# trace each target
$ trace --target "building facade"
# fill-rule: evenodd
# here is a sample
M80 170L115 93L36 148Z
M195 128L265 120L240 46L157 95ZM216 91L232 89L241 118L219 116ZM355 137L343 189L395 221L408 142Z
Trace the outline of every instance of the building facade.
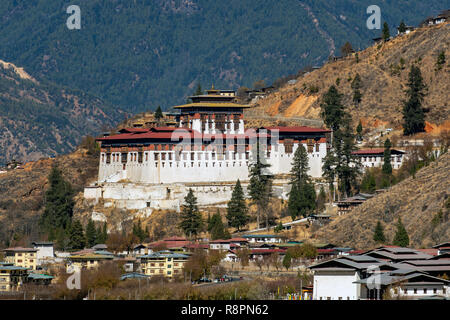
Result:
M103 183L124 181L149 184L234 182L238 179L248 181L249 166L255 158L258 145L261 159L270 165L269 172L274 175L290 173L294 153L301 143L308 152L309 164L309 174L316 178L322 177L322 161L327 153L329 130L307 127L264 127L252 129L245 129L243 111L250 106L236 103L234 93L230 91L217 90L213 88L204 95L190 97L192 103L174 107L181 112L177 115L177 126L168 127L138 128L121 129L118 134L97 139L101 144L98 182Z
M189 256L185 254L174 253L167 250L153 253L148 255L140 256L142 272L146 275L153 276L162 276L166 277L171 278L175 276L183 274L183 268Z
M16 247L14 248L10 248L3 250L5 254L5 261L13 264L18 267L22 267L33 270L36 270L37 262L37 249L31 248Z
M382 167L384 162L384 148L378 148L374 149L364 149L352 152L358 157L363 168ZM405 157L404 156L405 152L395 149L391 149L391 163L392 169L399 169L403 162Z

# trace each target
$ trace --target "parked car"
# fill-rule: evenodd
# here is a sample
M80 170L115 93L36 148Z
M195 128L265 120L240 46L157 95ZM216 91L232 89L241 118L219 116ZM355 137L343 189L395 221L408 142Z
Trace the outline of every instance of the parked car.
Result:
M213 281L207 278L202 278L198 280L198 283L212 282Z

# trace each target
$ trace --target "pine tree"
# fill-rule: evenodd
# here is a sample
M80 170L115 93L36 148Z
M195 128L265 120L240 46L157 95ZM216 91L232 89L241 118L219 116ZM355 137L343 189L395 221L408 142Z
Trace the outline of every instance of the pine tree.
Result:
M391 147L392 145L389 139L386 139L385 143L384 144L384 163L382 167L382 172L386 175L390 176L392 174L391 155Z
M446 62L445 51L441 51L438 56L436 64L437 68L437 70L443 69L442 68L442 67L445 63Z
M84 248L86 243L82 225L81 225L80 221L76 220L72 222L69 233L69 248L73 249L74 250L79 250Z
M160 106L159 105L154 114L154 118L158 121L162 119L164 117Z
M283 259L282 263L283 265L286 269L287 271L291 266L291 264L292 258L289 252L286 252L286 253Z
M351 86L353 90L353 102L357 105L361 102L362 98L362 95L360 91L361 87L361 79L359 74L357 73L351 84Z
M425 118L424 111L422 107L423 99L425 95L424 90L426 90L426 85L424 84L420 69L421 68L412 65L409 75L408 88L406 92L408 100L404 102L403 111L403 118L404 122L403 127L404 131L404 135L411 135L419 132L423 132L425 128Z
M386 241L383 228L380 222L381 221L378 221L374 231L373 240L378 243L385 243Z
M397 224L397 229L396 233L394 237L393 244L397 246L404 247L408 247L409 245L409 237L405 228L400 218L399 217Z
M309 166L308 156L306 150L302 144L299 145L294 154L292 166L290 183L292 186L289 196L288 205L288 210L292 218L294 219L299 215L306 217L314 211L316 206L316 195L314 186L311 182L308 174Z
M203 95L203 91L200 83L198 83L197 88L194 94L194 96Z
M233 190L231 199L228 203L227 210L227 214L226 218L227 218L229 226L236 228L240 232L240 228L244 226L248 223L249 219L247 212L248 212L247 207L245 201L244 193L240 183L240 180L238 179L235 186Z
M257 207L257 226L260 227L260 218L262 212L266 218L266 227L268 227L269 205L272 194L272 182L273 176L268 171L270 164L263 162L263 153L260 149L259 140L256 144L256 148L252 148L252 162L249 169L249 175L250 179L248 189L251 200Z
M351 44L347 41L341 48L341 52L342 56L346 57L346 56L350 55L354 51Z
M210 232L211 238L213 240L221 239L225 239L226 235L226 232L225 227L222 221L221 215L220 214L218 209L217 212L211 217L210 224L208 227L208 231Z
M336 87L332 85L322 98L321 106L322 110L321 115L327 127L332 129L334 132L340 128L343 116L344 116L344 107L341 101L342 99L342 94L339 93Z
M179 226L188 237L197 236L201 230L203 225L202 217L199 211L197 203L197 199L194 194L192 189L190 187L188 194L184 199L185 203L182 210L181 217L181 222Z
M387 23L388 22L384 22L382 32L382 37L385 42L390 39L390 34L389 27Z
M403 33L406 32L406 26L403 20L402 20L398 28L399 33Z
M358 141L362 141L362 132L363 128L362 125L361 120L360 120L356 129L357 133L357 136L356 137Z
M361 184L361 190L367 192L371 193L375 192L375 191L377 187L375 177L371 169L367 170L363 177Z
M74 199L73 201L74 192L69 182L65 181L60 170L57 166L53 166L48 178L50 185L49 189L46 191L44 212L40 219L40 226L47 232L54 231L59 228L66 229L70 224L73 215ZM48 239L52 240L54 239L50 238Z
M141 243L143 241L148 237L148 234L142 227L140 219L139 219L137 224L133 224L133 232L132 230L133 235L137 237Z
M89 248L91 248L97 244L97 230L96 230L94 222L90 219L86 227L86 243Z

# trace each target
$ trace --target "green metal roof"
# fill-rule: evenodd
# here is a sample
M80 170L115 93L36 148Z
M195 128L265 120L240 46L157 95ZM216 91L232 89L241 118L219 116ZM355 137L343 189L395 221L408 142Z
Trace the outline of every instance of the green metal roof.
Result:
M28 278L30 278L34 280L38 280L43 279L43 280L48 279L53 279L54 277L49 275L43 274L30 273L28 276Z

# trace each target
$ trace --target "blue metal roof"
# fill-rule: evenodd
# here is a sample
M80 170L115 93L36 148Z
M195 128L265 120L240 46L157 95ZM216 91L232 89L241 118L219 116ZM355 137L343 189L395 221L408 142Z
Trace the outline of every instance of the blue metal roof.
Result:
M129 273L123 274L120 278L120 280L133 279L140 279L144 278L146 279L151 277L149 276L141 273L131 272L133 273Z

